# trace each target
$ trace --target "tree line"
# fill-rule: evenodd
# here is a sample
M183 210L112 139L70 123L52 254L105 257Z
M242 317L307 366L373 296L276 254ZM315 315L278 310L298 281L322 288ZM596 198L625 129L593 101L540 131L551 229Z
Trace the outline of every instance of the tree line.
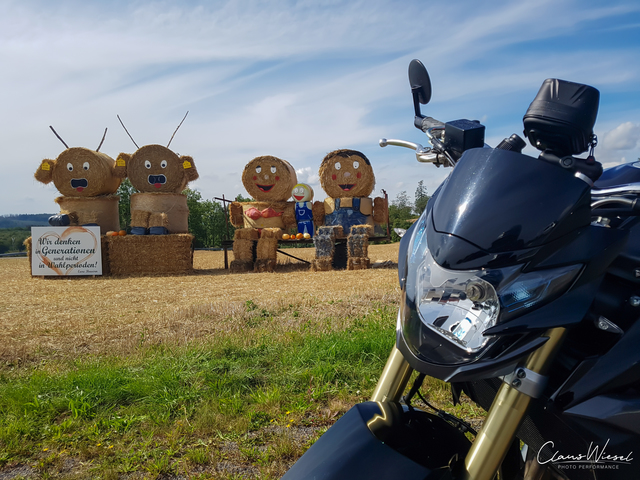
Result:
M419 180L413 203L410 199L406 191L401 191L391 203L389 206L389 220L391 228L391 241L399 241L400 237L394 228L407 230L424 210L430 198L422 180Z
M183 193L187 196L189 232L194 236L194 248L213 248L222 246L222 241L226 239L232 240L235 229L228 220L225 207L222 202L211 199L203 199L201 193L194 189L186 189ZM429 198L423 181L419 181L412 203L406 191L400 192L389 206L389 219L392 241L399 241L400 237L392 228L408 229L413 221L425 208ZM0 228L0 254L24 251L23 241L31 235L29 226L17 228ZM120 197L119 212L120 224L123 229L129 230L130 220L130 198L132 194L137 192L126 178L121 184L117 192ZM34 216L23 216L17 215L12 217L34 217L27 219L32 221L31 226L47 224L41 220L42 215ZM252 199L238 195L232 200L241 201L248 201Z

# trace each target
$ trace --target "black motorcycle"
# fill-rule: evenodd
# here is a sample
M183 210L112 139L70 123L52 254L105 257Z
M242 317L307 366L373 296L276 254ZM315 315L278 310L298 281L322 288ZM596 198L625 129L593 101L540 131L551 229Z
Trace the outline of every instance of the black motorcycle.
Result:
M492 149L484 143L484 125L465 119L444 123L422 115L420 105L430 102L431 84L425 67L415 59L408 69L413 96L416 126L428 135L432 148L397 140L381 140L379 144L414 148L418 161L453 167L449 176L435 192L422 216L402 238L398 265L402 297L398 315L396 343L370 401L354 406L305 453L283 479L523 479L640 479L640 403L640 171L640 162L603 170L592 154L597 140L593 133L600 93L592 87L556 79L546 79L524 117L524 135L542 153L536 158L521 153L526 141L514 134ZM481 430L477 434L468 423L429 405L431 413L412 406L426 375L450 382L455 402L463 392L488 412ZM586 159L574 156L590 150ZM419 372L410 386L413 370Z

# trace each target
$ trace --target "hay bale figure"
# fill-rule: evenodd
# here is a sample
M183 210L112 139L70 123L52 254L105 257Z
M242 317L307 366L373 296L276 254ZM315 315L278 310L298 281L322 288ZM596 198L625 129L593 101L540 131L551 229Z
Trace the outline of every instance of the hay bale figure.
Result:
M199 178L192 156L179 156L168 148L160 145L147 145L139 148L134 154L119 153L116 162L116 170L130 179L132 186L140 192L131 195L131 233L135 235L160 235L188 232L188 217L187 196L181 193L189 182Z
M296 225L294 203L287 201L297 180L295 170L287 161L271 156L261 156L253 159L245 166L242 176L243 185L254 201L248 202L232 202L230 206L230 218L233 225L239 229L235 230L233 247L234 259L229 267L232 273L246 272L252 270L256 272L274 271L276 266L278 241L282 236L283 231ZM253 259L253 244L257 239L255 266Z
M306 184L302 183L295 185L292 191L292 196L295 202L295 212L298 229L298 233L302 234L304 238L313 238L315 228L314 228L312 208L312 202L314 194L312 187Z
M54 160L44 158L34 175L36 180L45 184L53 183L62 196L54 200L60 207L60 214L49 217L49 223L53 226L67 226L71 225L90 226L100 226L102 235L111 230L120 230L118 205L119 197L114 195L123 178L115 167L116 162L109 156L99 151L102 141L96 151L80 147L69 148L56 132L51 128L57 136L67 148Z
M328 197L322 202L315 202L313 206L313 216L315 224L319 226L318 233L314 239L316 253L312 268L317 271L331 270L333 257L335 253L334 241L347 235L347 270L365 269L369 267L368 248L368 239L373 233L375 224L380 224L387 219L387 207L385 199L378 197L372 200L369 196L375 187L375 177L369 160L362 152L344 149L331 152L325 156L319 170L321 185Z

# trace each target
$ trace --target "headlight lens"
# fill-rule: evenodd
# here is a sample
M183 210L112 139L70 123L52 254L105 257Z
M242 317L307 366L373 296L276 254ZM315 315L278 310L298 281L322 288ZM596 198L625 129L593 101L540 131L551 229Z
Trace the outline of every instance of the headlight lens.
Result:
M522 265L490 270L486 269L469 271L449 270L441 267L436 263L427 247L426 233L428 217L424 214L416 227L408 252L408 263L406 287L409 304L415 304L415 314L410 312L402 316L400 326L408 346L416 354L435 363L465 363L477 359L496 338L483 335L484 331L500 322L507 321L554 300L567 291L580 272L582 265L576 265L526 273L522 273Z
M496 324L500 310L499 301L494 286L481 278L476 271L452 271L444 269L435 263L428 250L418 270L416 289L416 303L420 317L423 323L437 333L470 353L476 352L486 345L489 338L482 335L483 331Z

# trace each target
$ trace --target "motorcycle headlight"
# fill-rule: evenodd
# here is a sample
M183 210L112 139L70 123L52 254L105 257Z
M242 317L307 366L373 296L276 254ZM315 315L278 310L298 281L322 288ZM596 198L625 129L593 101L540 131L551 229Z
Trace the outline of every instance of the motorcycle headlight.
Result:
M406 314L400 316L400 327L410 349L417 355L434 363L465 363L477 359L496 338L482 334L485 330L501 322L507 321L553 300L565 292L579 274L582 265L575 265L526 273L522 272L522 265L493 269L467 270L451 270L443 268L436 263L427 247L426 232L428 219L424 214L416 228L408 250L408 261L406 291L407 300L412 306Z
M457 271L447 270L436 264L429 251L426 251L423 261L418 267L415 285L415 295L417 310L422 323L447 340L470 353L476 352L486 345L490 337L483 336L482 332L496 324L500 311L499 299L494 286L482 278L483 271Z

